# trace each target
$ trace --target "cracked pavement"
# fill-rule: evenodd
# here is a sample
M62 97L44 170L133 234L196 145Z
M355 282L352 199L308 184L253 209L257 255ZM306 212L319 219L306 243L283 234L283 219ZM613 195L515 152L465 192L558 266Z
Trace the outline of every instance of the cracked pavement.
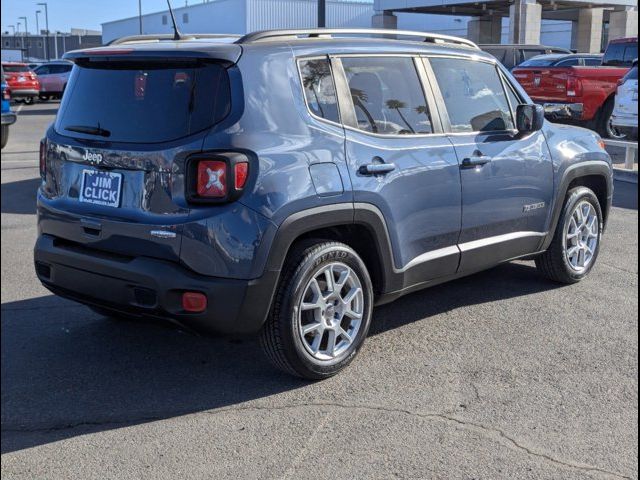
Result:
M37 142L58 105L51 103L24 107L2 154L2 477L12 479L171 479L175 478L256 479L354 478L541 479L638 479L638 299L637 185L616 183L615 205L598 264L587 281L564 288L541 279L530 262L513 262L483 273L417 293L375 310L371 333L360 355L343 374L318 384L301 381L276 372L266 363L254 339L237 340L199 336L160 324L105 319L76 304L53 296L37 284L30 255L35 238L34 190L37 186Z

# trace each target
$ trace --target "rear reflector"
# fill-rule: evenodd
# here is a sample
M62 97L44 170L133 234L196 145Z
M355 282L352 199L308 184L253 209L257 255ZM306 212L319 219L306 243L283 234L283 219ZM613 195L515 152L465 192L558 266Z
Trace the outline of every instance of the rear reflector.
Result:
M39 159L39 167L41 178L44 180L46 176L46 154L47 146L46 139L42 139L40 142Z
M221 198L226 196L227 192L226 171L227 165L224 161L212 160L200 160L197 166L197 196L207 198Z
M234 169L235 177L235 190L241 190L245 185L247 180L248 174L248 163L246 162L235 163Z
M182 296L182 307L184 311L192 313L199 313L205 311L207 307L207 297L203 293L197 292L184 292Z

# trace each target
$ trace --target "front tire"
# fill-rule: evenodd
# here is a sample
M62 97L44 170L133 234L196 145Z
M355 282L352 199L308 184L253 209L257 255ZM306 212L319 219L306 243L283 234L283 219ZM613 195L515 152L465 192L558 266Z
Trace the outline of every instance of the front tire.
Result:
M592 190L586 187L577 187L569 191L552 241L546 252L536 258L535 262L539 271L548 278L559 283L570 284L578 282L585 278L590 272L596 262L599 251L603 227L603 219L601 207L597 197Z
M25 105L32 105L34 102L34 97L25 97L23 100Z
M371 280L365 264L353 249L342 243L314 240L297 245L288 257L269 317L261 332L261 344L267 357L277 368L293 375L312 380L320 380L337 374L353 360L366 338L371 321L373 302L373 292Z

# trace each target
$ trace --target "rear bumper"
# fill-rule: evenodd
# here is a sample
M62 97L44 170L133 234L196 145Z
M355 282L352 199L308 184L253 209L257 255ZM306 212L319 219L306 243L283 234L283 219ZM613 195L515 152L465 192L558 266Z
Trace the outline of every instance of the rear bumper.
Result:
M2 113L1 116L1 124L4 125L10 125L16 122L17 117L15 113L11 112L7 112L9 113Z
M581 103L544 103L543 105L545 113L545 117L551 120L568 120L579 121L583 119L584 113L584 105Z
M13 98L35 97L39 95L39 89L27 88L21 89L12 87L10 90L12 99Z
M199 275L176 263L145 257L127 257L94 250L45 234L38 238L34 251L36 274L45 287L56 294L84 304L108 308L137 316L168 319L198 329L230 334L249 334L257 332L263 325L269 310L278 272L266 272L263 277L253 280L224 279ZM182 309L181 296L184 291L197 291L207 295L207 309L201 313L187 313Z

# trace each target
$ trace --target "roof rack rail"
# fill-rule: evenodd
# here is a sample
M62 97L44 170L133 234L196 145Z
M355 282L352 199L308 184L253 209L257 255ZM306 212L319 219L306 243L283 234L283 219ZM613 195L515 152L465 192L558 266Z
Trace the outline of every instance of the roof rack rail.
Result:
M454 44L479 49L479 47L473 42L463 38L446 35L423 32L386 29L375 29L361 28L357 29L339 28L335 29L331 28L315 28L313 29L282 29L258 31L244 35L235 42L239 44L271 40L281 40L289 38L331 38L335 35L366 35L370 36L383 35L389 37L415 37L422 38L424 42L433 43Z
M148 35L135 35L127 36L115 39L109 42L108 45L116 45L139 42L166 41L174 41L174 34L150 34ZM183 34L181 40L185 41L197 39L207 39L230 38L239 38L242 36L235 34L199 34Z

